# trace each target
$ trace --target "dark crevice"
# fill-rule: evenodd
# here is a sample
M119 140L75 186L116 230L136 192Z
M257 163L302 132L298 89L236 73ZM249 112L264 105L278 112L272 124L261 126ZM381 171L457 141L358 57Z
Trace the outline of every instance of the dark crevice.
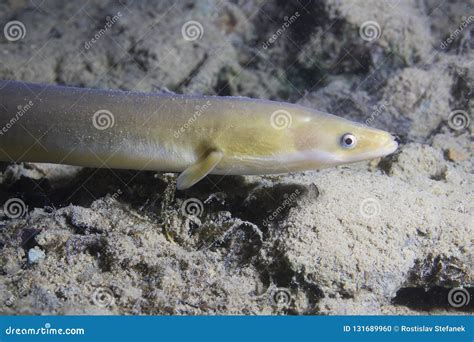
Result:
M216 85L214 87L214 92L219 96L231 96L233 92L231 86L229 82L230 70L227 69L229 68L223 68L219 73Z
M444 309L456 311L470 312L474 312L474 287L456 288L450 288L438 286L435 286L428 289L419 287L406 287L399 289L392 301L393 304L406 306L410 308L422 311L428 311L438 309Z
M208 57L207 52L203 57L193 68L190 72L188 76L183 79L176 87L173 88L177 89L182 90L188 86L195 76L196 76L207 61Z
M423 259L417 259L407 278L406 284L398 290L396 295L391 302L396 305L403 305L415 309L425 311L436 309L448 309L466 311L474 311L474 287L470 286L463 287L464 284L472 284L472 279L470 279L468 266L463 264L458 258L444 255L437 255L429 254Z

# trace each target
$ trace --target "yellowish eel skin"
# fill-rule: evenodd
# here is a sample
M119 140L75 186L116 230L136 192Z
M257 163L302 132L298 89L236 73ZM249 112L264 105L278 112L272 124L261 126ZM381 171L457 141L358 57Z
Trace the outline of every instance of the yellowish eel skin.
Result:
M317 169L385 156L394 152L399 145L391 134L312 109L292 104L238 97L194 96L171 94L153 94L68 87L0 80L0 160L14 162L40 162L66 164L97 168L109 168L181 172L177 180L178 189L187 189L209 174L232 175L249 175L274 174Z

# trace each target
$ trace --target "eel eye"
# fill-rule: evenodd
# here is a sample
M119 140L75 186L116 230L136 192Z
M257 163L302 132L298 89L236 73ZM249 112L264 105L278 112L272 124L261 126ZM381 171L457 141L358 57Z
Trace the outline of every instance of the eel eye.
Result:
M349 133L347 133L343 135L341 139L341 147L345 149L351 149L355 147L357 143L357 139L356 138L353 134Z

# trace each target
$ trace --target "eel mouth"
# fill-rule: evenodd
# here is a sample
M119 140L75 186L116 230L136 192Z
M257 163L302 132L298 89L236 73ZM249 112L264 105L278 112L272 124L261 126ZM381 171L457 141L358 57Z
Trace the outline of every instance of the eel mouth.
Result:
M311 150L301 151L295 154L290 154L279 156L278 161L287 165L294 165L299 163L303 163L309 160L313 161L325 167L333 166L378 158L392 154L398 149L399 141L397 137L390 136L386 143L379 148L368 151L347 156L343 156L322 150Z
M375 152L379 155L376 157L381 157L392 154L393 153L398 149L399 145L399 140L397 137L393 137L392 135L392 139L387 142L384 146L377 151Z
M381 147L374 150L358 154L352 157L345 158L347 162L354 162L384 157L393 153L397 150L399 146L399 142L398 138L392 136L392 138L388 140L386 144L382 145Z

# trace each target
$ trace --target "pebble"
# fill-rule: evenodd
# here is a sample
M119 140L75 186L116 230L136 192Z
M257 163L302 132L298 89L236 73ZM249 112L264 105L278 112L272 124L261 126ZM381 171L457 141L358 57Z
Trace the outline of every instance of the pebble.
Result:
M38 247L34 247L28 251L28 259L31 264L40 263L45 257L45 253Z
M450 148L446 150L446 156L448 160L453 161L464 161L466 158L465 154L455 149Z

